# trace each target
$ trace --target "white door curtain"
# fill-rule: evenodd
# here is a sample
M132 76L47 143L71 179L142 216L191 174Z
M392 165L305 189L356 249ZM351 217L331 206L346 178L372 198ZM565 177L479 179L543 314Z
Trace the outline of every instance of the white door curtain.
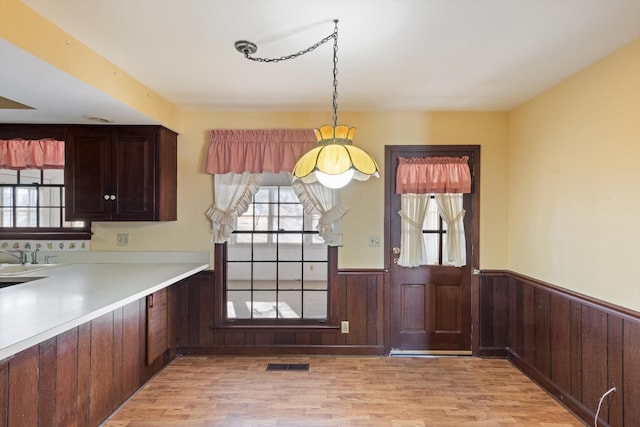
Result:
M463 193L471 193L471 177L467 156L457 158L445 157L407 158L400 157L396 175L396 193L401 195L401 209L398 213L401 217L401 249L398 265L412 267L427 264L426 251L423 235L423 227L430 196L434 194L440 215L447 224L447 246L448 264L456 266L466 265L466 247L464 227Z

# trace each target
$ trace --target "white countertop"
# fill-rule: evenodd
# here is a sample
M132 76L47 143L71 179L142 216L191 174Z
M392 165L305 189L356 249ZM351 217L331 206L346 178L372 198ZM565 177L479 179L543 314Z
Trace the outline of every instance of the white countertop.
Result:
M42 270L11 276L16 279L23 277L44 277L40 279L0 289L0 361L32 346L148 295L207 268L209 264L195 263L105 263L103 264L68 264Z

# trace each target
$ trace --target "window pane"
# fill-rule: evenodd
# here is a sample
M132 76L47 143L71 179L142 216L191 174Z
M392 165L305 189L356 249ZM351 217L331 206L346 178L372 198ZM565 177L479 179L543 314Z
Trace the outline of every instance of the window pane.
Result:
M279 246L278 251L278 255L280 260L288 261L289 260L302 260L302 245L299 244L295 245L285 244ZM282 235L278 237L283 237Z
M298 280L283 280L281 279L278 284L278 289L282 291L283 290L298 290L298 291L302 290L302 281Z
M327 270L327 262L304 262L304 277L305 281L325 281L326 283L328 273Z
M278 259L277 246L274 244L265 244L263 245L255 245L253 249L253 259L256 261L275 261Z
M254 272L253 273L254 280L275 281L277 280L276 274L277 274L277 262L254 262L253 265Z
M38 189L40 201L40 206L53 206L57 207L62 206L62 201L60 191L60 189L56 187L42 187Z
M278 277L280 281L302 281L302 262L282 262L278 264Z
M20 184L41 184L41 171L39 170L27 169L29 170L21 170L19 176L20 176L19 181Z
M270 205L265 203L259 204L254 204L254 229L258 231L262 231L273 230L273 225L270 220Z
M435 231L439 229L439 219L440 217L435 199L430 199L427 209L427 214L426 212L425 220L423 226L423 230Z
M304 318L313 319L327 319L327 291L303 291L303 310Z
M236 221L236 224L235 229L239 231L249 231L253 230L253 217L252 215L248 215L244 214L246 215L239 216Z
M251 261L251 246L238 246L229 244L228 246L227 259L230 261ZM236 235L236 237L244 236L246 235Z
M39 227L60 227L62 222L61 213L60 209L56 208L40 208L40 215L39 222L40 220Z
M324 244L323 246L307 247L304 248L304 255L303 259L306 261L327 261L327 248Z
M291 187L280 187L279 196L279 201L282 203L297 203L299 202L298 198L295 193Z
M312 214L310 215L305 215L305 219L304 230L307 231L316 231L319 223L320 214Z
M252 310L253 318L277 318L277 292L273 291L254 291L254 298L252 306Z
M2 206L6 206L9 207L13 206L13 192L12 188L8 187L3 187L2 190L2 198L1 203L2 201Z
M252 235L254 244L264 244L269 242L270 238L269 234L263 233L253 233Z
M54 184L59 185L64 184L64 170L60 169L46 169L42 172L44 176L42 184L46 184L50 185Z
M278 309L278 313L280 318L302 318L302 293L298 291L284 291L279 293Z
M15 227L37 227L37 212L36 208L16 208L16 222Z
M0 208L0 225L4 227L12 227L13 225L13 212L12 208Z
M241 280L250 281L251 279L252 264L249 262L228 262L227 265L227 280Z
M17 171L13 170L5 169L1 169L0 172L0 183L5 184L17 184Z
M37 191L35 187L22 187L16 189L16 198L15 202L16 206L35 206L37 201Z
M261 187L256 193L254 197L254 201L257 202L268 202L274 198L272 196L270 199L270 193L272 193L272 191L270 187Z
M227 318L234 319L234 318L241 319L247 319L251 318L251 291L227 291Z
M295 233L293 234L280 234L276 237L278 237L278 242L281 244L302 245L302 243L303 239L302 234Z
M303 231L303 216L289 216L291 217L283 216L282 212L279 221L279 231Z
M427 265L439 265L439 234L422 234L425 242L426 247Z

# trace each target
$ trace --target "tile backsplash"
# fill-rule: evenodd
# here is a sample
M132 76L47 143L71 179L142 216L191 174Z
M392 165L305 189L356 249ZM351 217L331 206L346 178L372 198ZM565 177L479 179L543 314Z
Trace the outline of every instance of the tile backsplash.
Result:
M32 251L36 249L36 248L45 251L90 251L90 240L64 240L60 241L56 240L0 240L0 249L7 250L13 250Z

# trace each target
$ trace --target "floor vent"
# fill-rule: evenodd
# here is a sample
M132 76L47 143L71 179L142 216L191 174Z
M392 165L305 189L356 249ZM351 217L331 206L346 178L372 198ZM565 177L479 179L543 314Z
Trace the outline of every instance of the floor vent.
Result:
M309 364L307 363L287 364L269 363L266 370L269 371L309 371Z

